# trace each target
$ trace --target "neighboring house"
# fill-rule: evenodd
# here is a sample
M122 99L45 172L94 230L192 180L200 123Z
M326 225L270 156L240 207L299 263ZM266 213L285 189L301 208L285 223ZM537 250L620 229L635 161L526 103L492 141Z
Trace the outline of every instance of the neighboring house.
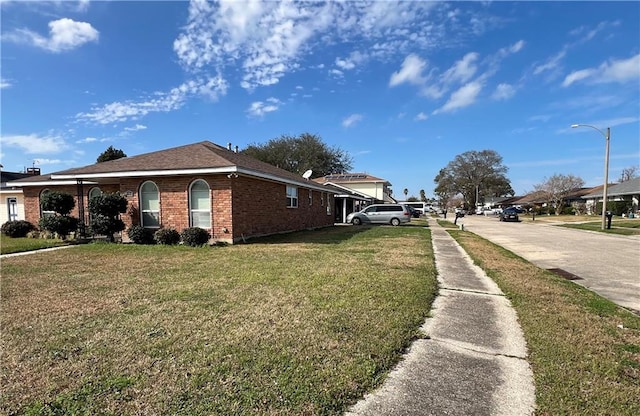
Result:
M7 185L7 183L20 179L33 176L35 173L8 172L4 171L0 171L0 224L3 224L8 221L25 220L23 189ZM38 172L34 170L31 172Z
M330 188L338 189L344 191L335 195L335 202L336 222L344 223L348 214L355 211L359 211L366 206L375 203L395 203L396 201L391 196L391 183L385 180L363 173L346 173L342 174L333 174L314 179L314 181Z
M138 224L151 229L172 227L180 231L188 227L196 226L209 230L213 241L238 242L247 238L291 231L324 227L333 225L334 190L243 154L207 141L197 143L34 177L17 180L9 184L23 189L26 219L36 225L42 213L39 207L40 196L47 191L60 191L73 194L76 200L76 207L72 213L88 224L88 199L103 192L120 192L128 201L128 212L121 216L127 227ZM122 237L126 242L126 232Z
M632 205L632 212L638 214L640 202L640 178L636 178L627 181L612 185L609 185L607 191L607 201L630 201ZM601 186L594 191L583 196L582 199L586 201L587 208L589 213L594 213L598 202L603 202L603 187Z

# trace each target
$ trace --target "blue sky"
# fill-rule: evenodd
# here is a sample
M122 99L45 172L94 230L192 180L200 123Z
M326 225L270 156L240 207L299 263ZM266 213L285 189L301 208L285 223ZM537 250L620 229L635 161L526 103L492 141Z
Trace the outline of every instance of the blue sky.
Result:
M573 123L590 124L602 130L611 127L610 180L618 179L623 168L640 165L640 2L262 2L254 1L190 2L57 1L53 2L1 1L1 161L4 170L19 171L34 164L45 173L91 164L109 145L124 150L128 156L205 140L244 147L281 136L309 132L353 155L354 170L390 180L396 197L406 188L416 197L421 189L433 197L434 176L457 155L472 150L495 149L502 157L514 190L521 196L555 173L581 176L589 187L603 182L605 139L591 128L570 129Z

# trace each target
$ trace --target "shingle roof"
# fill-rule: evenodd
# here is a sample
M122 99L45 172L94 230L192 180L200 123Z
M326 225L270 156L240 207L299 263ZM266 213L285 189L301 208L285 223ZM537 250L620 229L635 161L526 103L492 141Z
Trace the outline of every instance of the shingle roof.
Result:
M640 195L640 178L636 178L621 183L609 186L607 192L608 197L609 196L636 195ZM598 190L582 197L588 199L596 198L603 196L603 190L601 185Z
M390 184L387 180L375 177L366 173L344 173L340 174L332 174L321 177L313 180L319 183L330 182L338 184L355 183L380 182L390 185Z
M319 187L315 183L307 181L300 176L243 154L232 151L208 141L204 141L196 143L95 164L52 173L47 178L33 177L16 182L34 182L39 179L45 181L49 179L54 180L85 179L98 178L104 176L160 176L182 174L191 174L195 171L202 173L222 173L233 172L244 173L261 177L304 185L314 188Z

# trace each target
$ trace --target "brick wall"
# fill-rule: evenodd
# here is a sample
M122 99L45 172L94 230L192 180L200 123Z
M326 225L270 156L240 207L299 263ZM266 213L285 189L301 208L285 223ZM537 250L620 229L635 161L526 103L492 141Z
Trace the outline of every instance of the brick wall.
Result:
M160 193L160 223L162 227L172 227L180 232L189 226L189 209L188 192L190 184L197 179L206 180L211 190L212 216L212 239L218 241L236 242L246 238L283 232L315 228L333 225L334 213L327 215L327 203L332 209L334 205L333 196L321 203L321 192L314 190L311 206L309 202L309 190L298 186L298 208L286 208L286 185L278 183L241 176L229 179L225 174L204 176L158 177L153 179ZM102 192L113 192L118 191L128 199L128 211L121 217L127 228L141 223L139 199L139 189L149 178L120 178L120 185L100 185ZM25 214L27 221L37 224L40 216L39 201L40 192L45 188L72 194L76 199L76 207L71 215L78 216L76 185L69 186L50 186L34 188L30 187L24 188L25 202ZM83 191L86 217L88 218L88 193L93 186L85 185ZM122 237L127 242L126 231Z

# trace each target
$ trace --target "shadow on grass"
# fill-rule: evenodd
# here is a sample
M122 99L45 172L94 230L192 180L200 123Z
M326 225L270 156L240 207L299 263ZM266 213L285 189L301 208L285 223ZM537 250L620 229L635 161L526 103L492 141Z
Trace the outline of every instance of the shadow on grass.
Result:
M390 225L361 225L357 226L346 224L340 224L329 227L312 230L307 230L254 238L247 240L247 244L278 244L297 243L320 244L340 244L350 239L359 234L377 227L393 227ZM398 228L424 228L428 226L426 220L422 221L414 221L400 225Z

